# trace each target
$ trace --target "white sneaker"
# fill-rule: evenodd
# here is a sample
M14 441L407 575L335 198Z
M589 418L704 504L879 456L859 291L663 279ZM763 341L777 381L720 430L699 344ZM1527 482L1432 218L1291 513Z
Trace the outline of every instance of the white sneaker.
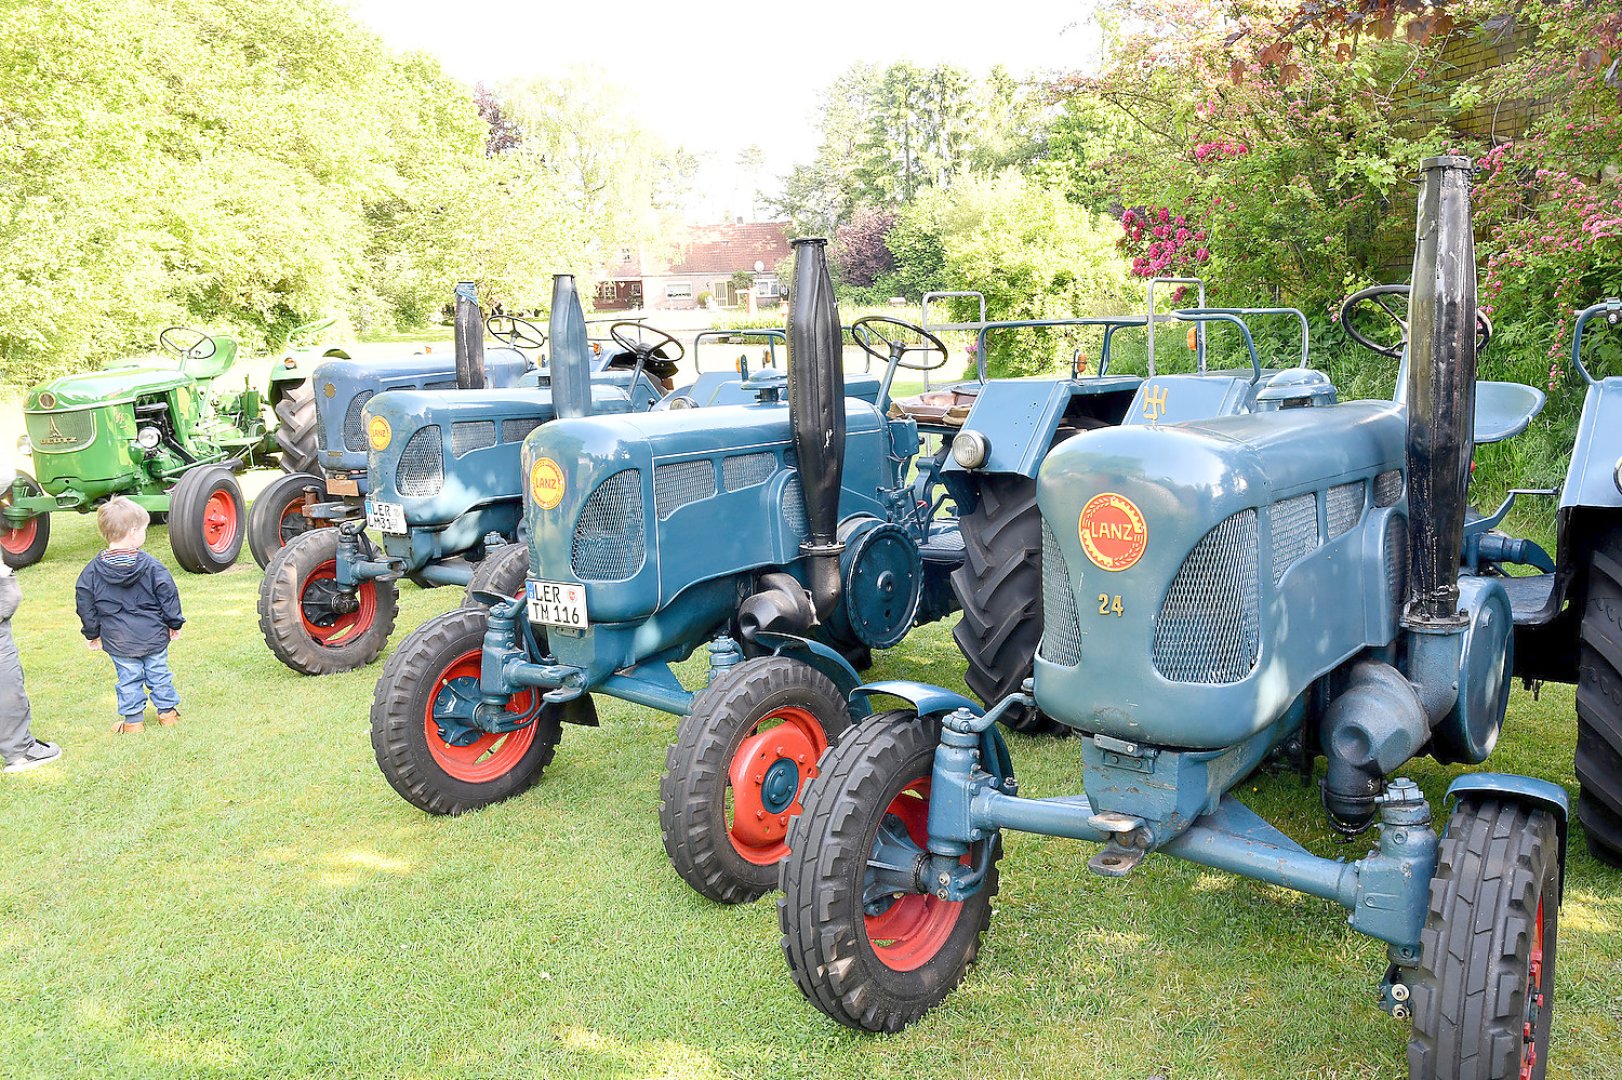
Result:
M22 757L4 766L3 773L19 773L48 764L57 760L62 756L62 750L58 745L37 741Z

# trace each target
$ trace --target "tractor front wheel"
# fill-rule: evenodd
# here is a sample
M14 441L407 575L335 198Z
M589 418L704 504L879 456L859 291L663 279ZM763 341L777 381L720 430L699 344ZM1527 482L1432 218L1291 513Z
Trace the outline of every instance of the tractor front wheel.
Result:
M1589 850L1600 861L1622 868L1622 528L1612 528L1598 536L1588 559L1585 605L1580 631L1576 701L1578 724L1575 769L1580 785L1578 816L1586 833Z
M318 464L317 419L313 381L307 379L289 387L274 408L277 424L275 435L281 469L290 474L315 472Z
M211 574L229 569L236 561L245 536L246 505L235 477L223 465L194 468L184 473L171 491L168 524L171 549L180 567L192 573Z
M691 713L682 719L670 748L660 786L660 827L665 849L676 872L699 893L722 904L754 901L776 887L779 861L788 853L787 829L801 810L800 795L807 780L817 775L817 759L852 724L848 706L831 680L801 660L774 656L746 660L725 672L695 698Z
M262 569L267 567L272 557L296 537L325 525L314 521L302 513L305 489L316 488L317 501L325 501L328 497L326 482L322 478L310 473L292 473L278 478L268 485L252 503L248 514L247 539L253 558Z
M10 567L18 569L33 565L42 559L48 546L50 531L50 514L37 514L18 527L11 527L0 518L0 557ZM31 497L43 495L43 488L28 474L18 471L15 486L0 490L0 510L9 505L18 486Z
M523 598L529 565L527 545L514 543L495 548L476 566L463 598L461 607L482 609L483 605L475 596L480 592L496 594L504 597Z
M978 845L973 858L986 861L980 889L966 901L949 901L893 882L875 878L876 869L912 866L926 852L929 797L940 722L920 719L911 711L894 711L862 723L823 759L791 838L791 849L781 869L784 894L779 906L782 945L796 984L816 1007L850 1028L879 1032L897 1032L939 1003L957 986L976 956L998 886L997 863L1001 853L1000 832Z
M432 618L407 637L388 662L377 684L371 713L372 743L379 767L394 790L409 803L429 813L456 815L511 798L534 786L551 760L561 736L561 723L554 710L543 708L540 690L526 690L509 698L505 706L515 730L491 733L471 723L481 703L480 670L487 615L483 609L456 609Z
M272 557L260 586L259 613L261 631L268 646L281 662L300 674L322 675L358 669L375 660L386 646L398 613L397 587L392 580L367 580L350 589L337 581L339 530L325 527L296 538Z
M1421 939L1423 959L1411 986L1414 1029L1408 1048L1410 1080L1541 1080L1545 1076L1551 1027L1561 878L1556 821L1547 810L1516 802L1473 797L1462 799L1451 816L1439 844L1437 871L1431 882L1427 918Z

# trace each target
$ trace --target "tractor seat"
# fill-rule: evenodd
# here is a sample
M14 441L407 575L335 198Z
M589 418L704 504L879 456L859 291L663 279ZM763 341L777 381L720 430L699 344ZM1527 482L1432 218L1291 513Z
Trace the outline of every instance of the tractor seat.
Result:
M1474 426L1474 442L1479 445L1497 442L1513 437L1523 432L1542 409L1546 400L1545 394L1536 388L1515 382L1481 381L1476 384L1476 402Z
M918 422L962 428L980 391L978 383L930 391L911 398L892 400L888 415L893 419L910 418Z

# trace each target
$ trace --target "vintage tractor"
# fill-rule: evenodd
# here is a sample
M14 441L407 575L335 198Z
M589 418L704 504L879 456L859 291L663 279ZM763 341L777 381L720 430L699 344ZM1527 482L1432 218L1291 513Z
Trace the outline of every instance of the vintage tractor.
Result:
M985 712L949 691L905 681L871 684L856 693L907 702L858 728L822 759L782 867L782 941L795 982L819 1009L854 1029L896 1032L942 1001L964 976L991 916L1004 828L1101 843L1088 866L1103 877L1124 877L1156 851L1344 904L1353 927L1389 944L1383 1006L1413 1021L1409 1074L1414 1078L1541 1077L1547 1061L1567 814L1565 790L1548 782L1484 772L1458 777L1446 791L1453 810L1440 838L1420 787L1388 775L1421 752L1449 761L1483 761L1505 716L1512 671L1511 599L1500 577L1459 575L1476 404L1477 323L1468 158L1442 157L1423 163L1410 323L1414 330L1404 396L1398 402L1304 399L1274 411L1100 431L1056 449L1041 467L1045 627L1031 687ZM1353 863L1313 855L1244 806L1231 790L1266 757L1327 758L1321 800L1333 829L1349 838L1377 825L1375 849ZM1038 799L1021 794L995 720L1001 711L1034 703L1077 732L1085 792Z
M520 448L526 435L555 416L554 401L562 396L590 393L593 410L606 414L647 410L665 394L661 384L683 354L680 342L650 327L624 322L611 330L617 342L612 350L562 352L538 376L541 385L410 391L401 389L360 399L355 425L367 447L365 514L344 502L292 503L303 521L336 521L337 528L308 528L273 554L260 587L260 628L273 654L291 669L310 676L352 670L373 661L386 645L397 615L397 582L402 576L424 586L481 584L510 594L522 584L522 563L491 558L516 541L522 507ZM483 326L475 305L456 349L462 383L486 383L491 359L473 344ZM547 335L522 319L491 316L492 335L514 346L541 347ZM556 278L552 319L585 324L571 275ZM516 570L517 585L501 585L501 566ZM621 354L635 358L628 369L615 362ZM381 535L381 550L368 534L368 526Z
M233 565L243 540L244 502L233 474L278 458L298 460L305 435L298 418L315 347L299 343L332 323L332 319L293 331L284 357L270 365L268 381L245 375L239 388L226 389L227 379L244 374L235 340L181 327L165 329L158 340L167 356L118 362L98 371L63 376L31 390L23 402L27 431L22 448L32 452L37 477L21 473L0 496L0 556L17 568L42 559L48 544L51 512L72 510L87 513L115 494L132 498L160 520L168 518L171 547L180 566L191 572L214 573ZM290 421L270 430L264 414L267 404ZM331 348L324 355L343 355Z

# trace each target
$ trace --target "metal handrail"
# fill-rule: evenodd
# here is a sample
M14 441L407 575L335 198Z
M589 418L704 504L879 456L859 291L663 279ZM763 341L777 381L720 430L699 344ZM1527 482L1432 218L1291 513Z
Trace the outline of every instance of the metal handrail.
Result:
M1572 354L1573 363L1589 386L1599 385L1600 380L1593 377L1581 360L1580 353L1582 338L1586 324L1594 316L1604 314L1608 324L1614 327L1622 320L1622 300L1611 298L1590 306L1579 313L1575 327Z
M1155 376L1155 341L1154 328L1157 321L1166 321L1156 315L1154 292L1157 284L1197 285L1198 291L1196 308L1205 309L1205 286L1202 278L1194 277L1156 277L1150 279L1146 286L1147 314L1147 370L1150 377ZM1196 346L1198 369L1202 374L1205 369L1205 342L1203 324L1197 328Z
M1186 312L1195 311L1216 315L1226 315L1242 318L1259 315L1293 315L1299 323L1301 332L1301 362L1299 366L1305 368L1309 367L1309 323L1303 312L1296 308L1288 307L1202 308L1194 309L1183 309L1172 314L1182 317Z
M928 291L922 297L919 326L930 332L943 331L979 330L987 324L987 313L986 300L983 292L972 290L966 291ZM979 321L972 323L951 323L931 325L929 321L929 307L931 300L948 299L951 298L972 298L978 300L979 312ZM980 382L985 382L985 376L983 356L977 367ZM924 387L926 391L930 388L929 372L925 370L924 375Z
M1144 325L1146 321L1143 316L1095 316L1089 317L1061 319L1019 320L988 322L981 325L977 339L977 348L980 382L986 381L985 365L986 345L990 332L994 330L1024 328L1105 326L1105 334L1099 370L1095 378L1103 378L1107 372L1110 359L1110 341L1115 331L1124 328Z
M1231 311L1219 309L1181 309L1171 313L1176 319L1195 323L1198 330L1202 329L1205 322L1219 321L1232 323L1239 328L1244 338L1249 354L1253 370L1252 384L1259 382L1261 371L1259 359L1252 335L1247 324ZM1205 374L1203 350L1200 357L1200 373Z
M769 328L734 330L714 329L701 330L693 339L693 358L695 375L702 373L699 347L703 340L741 337L750 338L763 338L767 340L771 358L768 365L774 369L778 368L776 349L778 341L786 342L786 331Z

